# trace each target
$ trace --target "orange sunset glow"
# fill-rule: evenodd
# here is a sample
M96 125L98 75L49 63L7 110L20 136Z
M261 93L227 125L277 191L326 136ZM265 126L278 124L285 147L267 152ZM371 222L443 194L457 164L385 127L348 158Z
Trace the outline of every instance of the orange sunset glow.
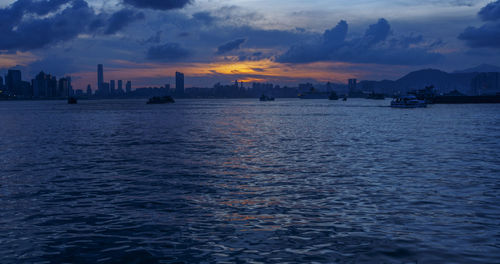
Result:
M244 82L267 82L285 80L285 82L299 82L304 79L309 79L321 82L344 82L350 77L363 75L364 71L356 71L349 68L354 64L335 62L320 62L304 64L288 64L278 63L268 59L256 61L225 61L209 63L182 63L174 64L152 63L136 63L127 61L117 60L113 61L114 65L105 68L105 79L116 79L131 80L135 82L134 86L162 86L164 83L156 83L142 80L148 79L172 77L176 71L183 71L186 75L186 82L188 86L196 86L201 84L190 81L189 78L222 77L227 77L230 79L237 79ZM90 70L92 71L80 72L72 74L74 78L74 85L77 87L84 87L88 84L94 85L96 77L95 69ZM213 85L213 83L208 83L203 86L208 87Z

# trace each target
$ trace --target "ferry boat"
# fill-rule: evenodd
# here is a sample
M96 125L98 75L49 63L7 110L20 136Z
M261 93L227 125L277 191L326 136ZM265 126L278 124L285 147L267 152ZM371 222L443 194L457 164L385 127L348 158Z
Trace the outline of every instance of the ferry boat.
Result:
M70 97L67 99L67 103L70 104L77 104L77 99L74 97Z
M276 99L273 97L269 97L263 94L262 94L260 98L258 99L261 101L273 101Z
M427 107L427 105L426 101L417 99L415 96L411 95L406 95L408 96L398 97L393 99L390 106L393 108L423 108Z
M335 93L337 92L332 91L329 96L328 99L331 100L338 100L339 98L337 94Z
M313 88L311 88L309 92L305 92L298 95L299 98L302 99L328 99L330 94L327 92L320 92Z
M170 96L166 96L160 97L156 96L151 98L150 98L147 103L148 104L162 104L171 103L175 103L175 100Z

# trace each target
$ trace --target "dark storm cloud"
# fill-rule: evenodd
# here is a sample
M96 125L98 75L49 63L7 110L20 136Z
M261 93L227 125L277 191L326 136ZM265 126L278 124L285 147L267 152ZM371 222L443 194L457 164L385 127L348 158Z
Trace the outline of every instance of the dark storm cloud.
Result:
M459 39L464 40L469 47L476 48L488 47L491 48L500 48L500 23L488 23L478 28L474 27L469 27L464 30L464 32L459 35Z
M138 8L145 8L163 10L179 9L184 7L193 1L189 0L123 0L124 3L134 6Z
M489 3L489 4L482 8L478 14L481 18L482 20L487 21L495 21L500 19L500 1L496 1L496 2Z
M147 59L152 60L166 62L170 62L177 61L181 60L190 56L191 52L188 50L182 47L177 43L167 43L165 44L151 47L147 52Z
M500 48L500 0L491 3L482 8L478 14L481 19L486 22L485 24L480 27L469 27L465 29L463 33L458 36L459 39L465 41L468 46L472 48Z
M0 10L0 49L11 50L28 50L41 48L50 45L76 38L79 34L88 33L98 33L104 31L105 34L113 34L122 29L133 21L143 18L143 14L128 10L122 10L110 16L104 13L96 14L86 1L82 0L49 0L45 1L23 0L19 0Z
M127 26L137 20L140 20L145 18L144 14L141 12L136 12L132 10L127 9L123 9L113 14L109 19L107 29L105 30L105 34L114 34Z
M345 21L341 21L333 28L324 32L322 36L310 42L292 46L283 54L277 57L277 62L292 63L306 63L320 61L338 61L362 63L394 64L397 65L417 65L426 64L437 61L442 55L430 51L428 46L416 47L410 47L411 44L416 44L422 41L420 36L411 38L405 37L394 37L390 38L392 31L388 22L384 19L380 19L376 24L370 25L362 37L347 40L348 25Z
M217 54L222 54L235 50L239 49L241 45L242 44L247 40L243 38L241 39L237 39L226 43L218 47L217 52Z
M29 17L22 19L24 15L31 14L47 14L46 5L41 9L36 9L36 7L44 6L39 3L32 5L35 2L29 1L18 1L9 7L5 8L0 11L0 17L7 18L8 22L5 24L2 18L0 30L0 49L11 49L26 50L39 48L50 44L68 40L87 30L89 20L95 16L94 12L84 0L75 0L71 1L67 1L70 5L55 15L42 18ZM51 4L52 8L58 7L62 5L65 1L58 1L57 4L52 1L45 2ZM18 4L26 4L21 6Z

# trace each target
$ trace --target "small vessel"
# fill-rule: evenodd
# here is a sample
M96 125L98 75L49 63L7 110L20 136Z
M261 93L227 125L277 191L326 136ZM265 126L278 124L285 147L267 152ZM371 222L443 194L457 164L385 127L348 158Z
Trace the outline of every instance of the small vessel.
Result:
M338 100L339 98L337 94L333 91L332 91L329 96L328 99L331 100Z
M273 97L269 97L263 94L262 94L260 98L258 99L261 101L273 101L276 99Z
M77 104L77 99L74 97L69 97L67 101L68 104Z
M330 94L327 92L320 92L315 89L315 88L310 88L310 91L299 94L298 97L301 99L328 99Z
M148 104L162 104L171 103L175 103L175 100L170 96L164 96L162 97L156 96L151 98L150 98L147 103Z
M408 95L406 96L394 98L391 102L391 107L394 108L422 108L427 107L427 104L425 100L421 100L417 99L414 95Z

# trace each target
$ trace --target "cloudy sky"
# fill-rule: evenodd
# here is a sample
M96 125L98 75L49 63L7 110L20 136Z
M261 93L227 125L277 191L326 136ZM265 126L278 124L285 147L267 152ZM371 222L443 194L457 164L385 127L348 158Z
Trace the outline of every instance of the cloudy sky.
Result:
M346 78L371 79L396 79L411 71L424 68L436 68L448 71L460 70L486 63L496 65L500 60L500 1L477 0L309 0L44 0L0 0L0 75L10 68L23 69L23 79L28 80L41 70L58 76L69 75L73 76L75 88L96 87L96 70L98 62L105 65L105 80L116 79L132 80L134 87L173 84L175 70L186 73L186 86L208 87L217 82L228 83L233 80L269 82L285 85L294 85L300 82L346 82Z

